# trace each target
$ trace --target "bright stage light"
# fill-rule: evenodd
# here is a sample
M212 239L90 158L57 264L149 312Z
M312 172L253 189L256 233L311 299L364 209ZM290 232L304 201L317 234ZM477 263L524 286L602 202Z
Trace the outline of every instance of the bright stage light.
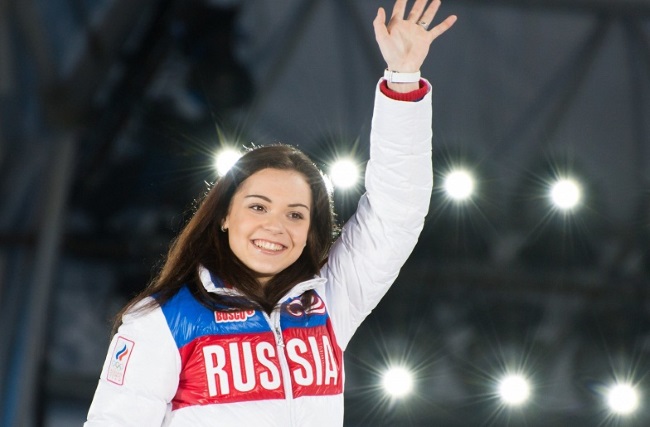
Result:
M220 151L216 154L215 159L215 165L218 175L221 176L225 175L228 171L236 162L242 155L240 152L234 149L227 148Z
M412 391L413 385L413 377L410 371L402 367L391 367L383 376L382 384L386 392L393 397L398 398L406 396Z
M616 384L609 389L606 396L608 404L612 412L613 412L619 415L629 415L636 411L639 405L639 395L636 389L632 386L628 384Z
M508 375L499 382L498 391L499 395L504 403L510 406L518 406L526 402L530 396L530 392L531 392L529 383L527 379L520 375Z
M331 167L329 175L335 187L344 189L352 187L357 183L359 175L358 165L351 160L343 159L335 162Z
M464 170L457 170L449 173L444 180L444 187L450 198L459 201L466 200L472 196L475 187L474 180L471 174Z
M582 196L582 192L580 184L572 179L562 179L555 182L552 186L550 196L552 201L559 209L568 210L575 208L580 203Z

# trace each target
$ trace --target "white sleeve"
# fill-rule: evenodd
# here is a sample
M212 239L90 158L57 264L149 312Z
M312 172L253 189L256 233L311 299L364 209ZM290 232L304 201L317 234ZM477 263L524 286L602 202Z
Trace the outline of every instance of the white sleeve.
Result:
M161 426L166 413L171 409L170 403L177 390L181 362L179 353L161 309L156 308L150 311L125 315L118 331L112 339L93 400L89 410L88 417L85 427L116 426Z
M370 139L370 159L367 166L365 182L366 192L361 199L355 215L346 223L339 238L332 248L328 261L321 272L322 277L327 278L326 293L331 318L340 346L344 349L357 328L385 294L393 282L416 244L428 211L433 183L431 152L432 123L431 90L429 85L429 92L422 100L415 102L396 101L384 96L377 87Z

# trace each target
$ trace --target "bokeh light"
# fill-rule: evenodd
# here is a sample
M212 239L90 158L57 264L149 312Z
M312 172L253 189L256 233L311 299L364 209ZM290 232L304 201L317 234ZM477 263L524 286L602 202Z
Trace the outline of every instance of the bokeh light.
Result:
M562 210L571 210L578 206L582 198L582 190L580 184L574 179L567 178L565 179L561 179L552 184L550 194L551 199L556 207Z
M403 397L409 394L413 388L413 375L409 370L403 367L393 367L388 369L383 376L382 384L386 392L391 396L397 398Z
M639 403L639 393L631 384L620 383L612 386L608 391L606 395L607 403L612 412L619 415L629 415L633 413L638 409Z
M504 404L511 406L518 406L524 404L529 399L531 392L530 385L527 379L523 375L510 374L501 379L498 386L498 393Z
M469 199L473 195L475 187L475 182L472 174L465 170L460 169L451 172L445 177L444 184L445 190L450 198L457 201L461 201Z
M242 155L239 151L231 148L226 148L219 151L215 156L215 167L218 175L221 176L225 175L228 171L236 162Z
M335 187L343 189L350 188L357 184L359 176L359 169L356 163L349 159L339 159L331 167L328 175L329 175Z

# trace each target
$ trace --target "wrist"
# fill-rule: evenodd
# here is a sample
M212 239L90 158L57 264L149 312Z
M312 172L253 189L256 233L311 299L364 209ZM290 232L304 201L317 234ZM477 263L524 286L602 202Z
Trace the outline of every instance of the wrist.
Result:
M392 91L400 93L407 93L418 89L421 76L420 71L412 72L402 72L396 71L386 68L384 72L384 78Z
M384 72L384 77L389 84L416 84L420 81L421 75L420 71L410 72L404 72L396 71L392 69L386 68Z

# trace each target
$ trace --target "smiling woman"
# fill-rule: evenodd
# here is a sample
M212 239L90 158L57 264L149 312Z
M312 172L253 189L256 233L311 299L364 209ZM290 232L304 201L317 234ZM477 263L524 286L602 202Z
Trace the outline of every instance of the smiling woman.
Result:
M151 284L118 314L114 335L85 426L194 426L229 425L320 426L343 425L343 351L364 318L372 311L392 284L417 241L427 215L432 186L431 151L431 87L418 71L427 55L430 43L454 23L455 16L428 30L441 1L416 0L406 15L406 0L397 0L387 26L385 12L381 7L374 22L376 38L390 72L377 85L371 136L370 160L366 170L366 194L361 197L357 211L338 234L329 193L323 175L306 155L291 146L275 145L252 149L239 159L206 195L192 218L172 244L163 267Z

